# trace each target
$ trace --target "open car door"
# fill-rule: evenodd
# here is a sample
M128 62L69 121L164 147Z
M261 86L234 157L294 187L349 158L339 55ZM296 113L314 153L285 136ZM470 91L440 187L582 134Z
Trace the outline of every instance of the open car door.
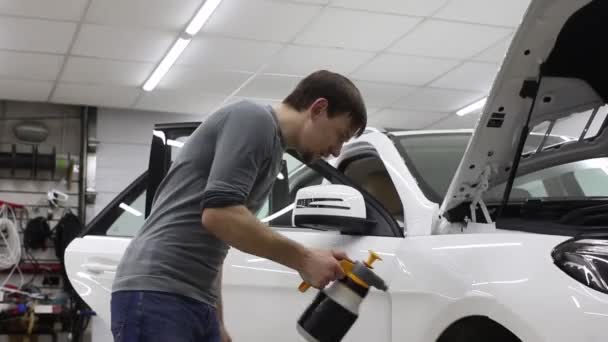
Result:
M82 234L73 240L65 250L65 266L68 277L74 289L96 314L110 326L110 308L111 288L119 262L132 237L143 225L145 218L149 214L155 190L167 171L171 161L175 156L184 141L200 123L181 123L177 124L159 124L154 127L148 169L127 187L88 224Z

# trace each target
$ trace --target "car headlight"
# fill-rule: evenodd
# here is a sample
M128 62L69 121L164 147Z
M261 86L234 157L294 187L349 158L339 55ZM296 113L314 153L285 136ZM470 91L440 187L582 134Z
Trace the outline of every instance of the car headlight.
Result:
M570 239L556 246L552 253L555 264L566 273L583 284L594 289L608 294L608 235L594 236L581 237Z

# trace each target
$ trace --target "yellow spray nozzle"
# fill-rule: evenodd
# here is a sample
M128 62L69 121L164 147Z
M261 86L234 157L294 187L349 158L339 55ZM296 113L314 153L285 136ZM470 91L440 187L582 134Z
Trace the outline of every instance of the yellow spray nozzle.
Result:
M382 260L382 259L378 254L371 250L369 250L369 256L367 260L365 261L365 265L369 268L373 268L372 265L376 260Z

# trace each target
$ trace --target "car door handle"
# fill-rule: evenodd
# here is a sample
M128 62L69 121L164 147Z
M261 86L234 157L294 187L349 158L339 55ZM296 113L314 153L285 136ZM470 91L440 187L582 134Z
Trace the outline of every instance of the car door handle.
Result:
M117 266L115 265L110 265L98 263L87 263L81 266L88 271L94 273L95 273L116 272Z

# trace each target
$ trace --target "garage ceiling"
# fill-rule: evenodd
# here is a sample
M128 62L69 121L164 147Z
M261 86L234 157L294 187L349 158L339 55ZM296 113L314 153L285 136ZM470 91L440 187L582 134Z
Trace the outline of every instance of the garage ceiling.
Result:
M461 120L452 114L458 109L485 96L489 89L516 27L530 0L241 0L224 0L154 91L146 92L140 88L204 1L198 0L22 0L0 2L0 98L18 100L76 104L185 113L205 114L222 104L242 98L252 98L263 101L278 102L304 76L315 69L326 68L348 75L360 87L369 108L371 124L405 128L421 128L445 125L471 127L472 118Z

